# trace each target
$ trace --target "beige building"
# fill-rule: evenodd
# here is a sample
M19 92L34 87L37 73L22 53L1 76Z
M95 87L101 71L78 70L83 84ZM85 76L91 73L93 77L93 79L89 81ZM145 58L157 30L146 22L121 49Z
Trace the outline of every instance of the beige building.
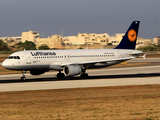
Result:
M21 42L29 41L36 42L36 38L40 38L40 34L36 31L30 31L26 32L22 32L22 36L20 37L22 37Z
M92 48L95 46L96 48L104 48L99 46L105 46L109 44L107 43L111 43L115 46L119 44L122 39L124 35L124 33L119 33L114 36L111 36L111 37L106 33L102 34L90 33L80 33L76 36L61 37L60 35L53 35L52 37L44 38L37 38L36 41L37 48L43 44L44 44L50 47L51 48L58 48L62 49L64 48L69 49L78 48L76 47L77 45L79 49L80 45L83 48L89 47ZM151 39L148 39L138 38L136 48L143 47L151 45ZM97 45L98 47L96 47ZM90 45L92 46L89 46Z
M110 36L106 33L102 33L104 34L97 34L96 41L95 43L99 43L101 45L106 45L110 42L109 41Z
M106 33L102 34L90 33L80 33L76 36L72 36L64 37L62 41L63 45L82 45L86 44L89 45L98 44L96 43L103 45L104 45L108 44L108 39L110 36Z
M0 41L1 40L5 42L9 45L13 45L21 41L21 42L30 41L34 42L36 44L36 48L44 44L48 46L48 47L52 49L54 48L61 49L65 49L82 48L89 48L93 49L94 47L97 48L103 48L110 47L107 45L111 42L113 46L115 46L119 44L124 35L124 33L118 33L114 35L116 36L110 36L106 33L101 34L91 33L80 33L76 36L69 36L63 37L59 35L52 35L51 37L45 38L40 38L40 34L36 31L29 31L27 32L22 32L22 36L20 37L0 37ZM160 45L160 37L155 37L157 38L153 38L153 42L149 39L138 38L136 48L148 46L153 44L158 45Z
M42 45L46 45L50 48L52 49L55 48L59 49L63 49L62 44L62 37L59 35L52 35L51 37L45 38L36 38L36 43L35 41L36 47L37 48Z
M155 45L160 45L160 37L155 37L157 38L153 38L153 42L151 42Z
M114 36L111 36L109 39L109 43L112 43L112 45L118 45L122 39L124 35L124 33L119 33Z
M0 37L0 41L1 40L6 43L10 46L14 45L21 41L21 36L16 36L18 37L12 36L14 37Z
M138 48L144 47L152 45L152 43L151 39L147 39L139 38L138 37L137 41L136 45L137 43L136 48Z
M85 44L84 40L85 42L84 37L80 36L66 36L68 37L63 37L62 42L63 45L76 45Z

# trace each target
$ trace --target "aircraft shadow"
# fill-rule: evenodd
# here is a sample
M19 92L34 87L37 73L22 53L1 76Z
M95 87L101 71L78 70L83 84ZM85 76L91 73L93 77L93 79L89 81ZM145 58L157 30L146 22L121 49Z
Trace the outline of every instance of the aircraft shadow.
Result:
M104 75L94 76L90 76L87 78L83 79L78 76L79 77L72 77L58 78L54 77L44 78L36 78L32 79L28 78L28 79L24 81L18 80L20 79L5 80L0 80L0 84L3 83L21 83L25 82L23 83L30 82L38 82L53 81L65 81L80 80L92 80L96 79L94 80L100 79L104 79L109 80L107 79L122 78L129 78L144 77L149 77L160 76L160 73L142 73L138 74L128 74L112 75Z

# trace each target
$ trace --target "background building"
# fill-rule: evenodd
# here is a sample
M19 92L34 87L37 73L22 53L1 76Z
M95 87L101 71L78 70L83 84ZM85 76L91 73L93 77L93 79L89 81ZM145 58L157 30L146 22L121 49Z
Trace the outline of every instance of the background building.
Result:
M136 48L140 48L148 46L151 46L152 44L152 43L151 39L147 39L139 38L137 40Z
M0 41L1 40L6 43L9 45L7 46L12 46L16 44L21 41L21 36L16 36L18 37L12 36L14 37L0 37Z
M62 40L63 38L59 35L52 35L51 37L45 38L37 38L35 44L36 44L36 48L38 48L40 46L45 44L46 45L50 48L52 49L55 48L59 49L63 49L62 44Z
M63 45L86 45L84 44L88 45L99 44L103 45L107 45L108 43L108 39L110 36L106 33L102 34L90 33L80 33L76 36L72 36L64 37L62 41L63 43Z
M156 45L160 45L160 36L159 36L155 38L153 38L153 44Z
M124 33L119 33L114 36L111 36L109 39L109 43L111 43L113 45L118 45L122 39L124 35Z
M53 48L60 49L74 49L81 48L86 49L86 48L90 49L99 48L97 49L104 48L111 48L117 46L120 42L124 35L124 33L118 33L114 35L116 36L110 36L106 33L101 34L93 33L78 33L77 36L67 36L63 37L60 35L54 35L50 36L47 38L41 38L39 33L36 31L31 31L33 30L26 32L22 32L22 36L20 37L0 37L0 40L4 41L6 43L10 46L12 46L21 41L22 42L24 43L26 41L31 41L35 43L37 48L42 45L46 45L51 49L55 49ZM153 43L151 39L145 39L137 37L137 43L136 48L144 47L154 45L160 45L160 37L153 38ZM109 46L112 45L114 46Z
M36 38L40 38L40 34L36 31L30 31L26 32L22 32L21 38L22 36L21 40L22 41L20 42L31 41L35 43L36 42Z

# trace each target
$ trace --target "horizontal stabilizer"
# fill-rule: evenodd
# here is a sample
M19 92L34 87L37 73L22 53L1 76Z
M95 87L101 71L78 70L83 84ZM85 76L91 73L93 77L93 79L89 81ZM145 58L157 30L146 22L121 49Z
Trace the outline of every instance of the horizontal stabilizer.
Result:
M131 52L133 53L129 53L129 55L136 57L137 57L144 54L143 52Z

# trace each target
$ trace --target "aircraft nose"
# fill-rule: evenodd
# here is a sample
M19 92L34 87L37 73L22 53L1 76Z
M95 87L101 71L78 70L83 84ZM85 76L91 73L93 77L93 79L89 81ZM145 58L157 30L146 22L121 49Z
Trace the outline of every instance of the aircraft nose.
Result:
M2 65L5 69L7 65L7 64L6 60L2 62Z
M2 64L3 67L10 70L19 70L20 68L20 66L16 64L18 62L16 61L11 61L7 59L8 60L3 61Z
M11 63L7 60L6 60L2 62L2 66L7 69L10 69L11 65Z

